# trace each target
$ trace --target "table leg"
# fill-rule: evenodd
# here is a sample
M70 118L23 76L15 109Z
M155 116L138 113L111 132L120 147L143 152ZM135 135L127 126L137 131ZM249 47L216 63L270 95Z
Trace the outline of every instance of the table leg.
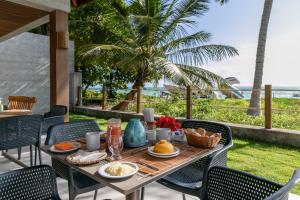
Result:
M140 200L141 198L141 190L139 189L127 195L126 196L126 200Z

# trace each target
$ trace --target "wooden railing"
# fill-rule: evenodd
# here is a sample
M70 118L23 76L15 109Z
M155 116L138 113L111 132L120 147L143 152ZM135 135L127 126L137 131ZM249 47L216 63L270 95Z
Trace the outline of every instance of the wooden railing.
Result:
M300 109L292 109L272 108L272 99L275 95L274 91L288 91L286 90L273 90L271 85L265 85L265 88L261 90L263 94L262 99L264 99L264 105L261 109L264 114L264 127L267 129L272 129L272 112L300 112ZM186 100L179 104L177 104L186 108L186 112L185 116L188 120L193 118L193 110L200 105L193 101L193 92L192 87L188 86L186 92L184 99ZM135 107L131 106L130 110L134 110L138 113L141 113L143 108L144 103L156 103L156 98L152 99L143 98L142 92L142 88L138 88L136 98L133 100L129 100L130 103L134 103ZM93 98L99 99L99 105L103 110L108 108L118 102L114 99L108 99L106 89L103 93L99 93ZM219 105L210 105L204 106L216 109L242 110L247 110L249 106L241 106ZM78 92L79 97L82 90L79 87ZM245 92L250 92L253 90L247 90L241 90ZM294 90L296 91L300 93L300 90ZM291 92L295 92L292 89ZM169 104L165 106L170 106ZM77 99L81 99L81 97Z

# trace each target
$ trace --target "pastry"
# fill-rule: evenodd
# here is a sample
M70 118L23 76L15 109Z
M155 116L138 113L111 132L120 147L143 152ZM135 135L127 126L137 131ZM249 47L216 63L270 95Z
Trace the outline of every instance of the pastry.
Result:
M202 128L199 128L195 131L201 135L205 135L206 134L206 130Z
M165 153L163 154L173 153L174 151L174 146L166 140L161 140L161 141L155 144L153 151L156 153Z

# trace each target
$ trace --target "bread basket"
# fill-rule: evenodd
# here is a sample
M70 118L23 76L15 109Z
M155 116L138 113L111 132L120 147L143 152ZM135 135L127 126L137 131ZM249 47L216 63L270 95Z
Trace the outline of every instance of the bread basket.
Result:
M186 137L187 139L187 143L191 146L199 147L204 148L212 148L214 147L220 142L221 138L222 138L220 133L215 133L207 131L205 131L205 133L200 134L195 131L189 130L185 130Z

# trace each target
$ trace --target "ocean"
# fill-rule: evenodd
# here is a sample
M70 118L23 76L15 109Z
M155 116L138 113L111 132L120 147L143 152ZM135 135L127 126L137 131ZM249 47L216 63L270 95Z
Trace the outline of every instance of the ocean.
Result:
M295 98L300 99L300 87L273 87L273 98ZM163 87L145 87L143 91L143 95L148 96L156 97L160 97L163 91L164 92L167 90ZM250 99L251 95L251 88L253 87L247 86L236 86L243 95L244 97L244 99ZM116 91L119 93L127 93L130 91L130 87L129 89L124 89ZM90 89L98 91L101 89L99 86L94 86L96 87L91 87ZM262 96L264 95L264 91L262 91Z

